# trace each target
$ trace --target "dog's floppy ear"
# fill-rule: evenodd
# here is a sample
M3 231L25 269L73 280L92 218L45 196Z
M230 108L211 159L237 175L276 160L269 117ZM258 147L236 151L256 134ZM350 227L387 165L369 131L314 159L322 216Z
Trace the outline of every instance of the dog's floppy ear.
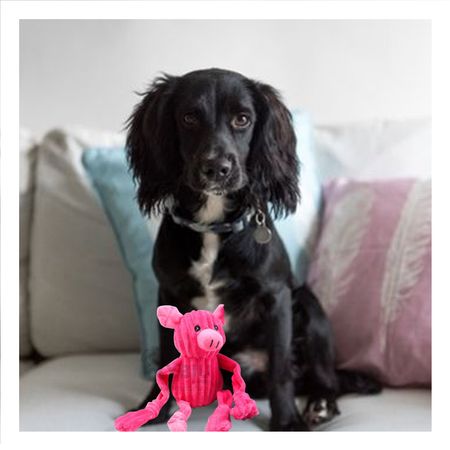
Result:
M299 164L296 152L296 139L293 127L291 114L281 100L278 92L269 85L253 82L252 86L257 110L257 119L251 145L251 150L248 161L252 194L258 197L264 203L271 202L275 218L294 212L300 199L300 195L298 178Z
M165 75L163 77L157 78L146 92L142 93L143 99L135 108L127 122L128 132L126 142L128 161L134 177L138 184L137 197L138 203L142 211L147 214L160 211L165 199L173 193L178 178L177 137L171 99L177 77Z

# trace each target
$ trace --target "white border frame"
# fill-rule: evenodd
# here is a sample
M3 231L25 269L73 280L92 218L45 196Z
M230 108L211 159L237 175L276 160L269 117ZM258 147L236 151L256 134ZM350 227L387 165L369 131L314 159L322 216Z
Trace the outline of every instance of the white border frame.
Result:
M450 379L447 360L449 337L447 332L450 315L448 286L448 270L443 263L448 257L450 224L448 214L450 203L448 198L449 146L450 97L449 93L450 75L447 44L450 40L449 5L444 1L404 1L378 2L332 1L300 2L290 1L202 2L147 2L139 1L121 2L93 1L89 2L39 1L17 2L3 0L1 22L1 218L1 405L1 443L7 447L45 445L49 447L65 445L78 445L121 447L135 445L149 445L223 448L235 445L244 447L258 441L258 445L280 446L295 445L308 448L345 446L347 449L362 445L365 449L378 448L383 445L413 448L437 448L448 442L446 424L449 394L447 387ZM293 433L228 433L218 439L215 433L101 433L65 432L19 432L19 253L18 249L19 211L18 155L19 133L19 23L21 19L272 19L424 19L432 21L433 143L433 287L434 296L433 311L433 431L429 433Z

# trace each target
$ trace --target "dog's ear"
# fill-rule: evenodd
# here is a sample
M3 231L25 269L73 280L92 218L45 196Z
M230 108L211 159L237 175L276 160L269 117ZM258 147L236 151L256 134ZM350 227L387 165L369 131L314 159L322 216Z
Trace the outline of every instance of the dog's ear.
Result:
M291 114L281 100L279 93L269 85L253 82L252 86L256 105L257 116L248 163L248 169L252 194L265 203L270 202L275 217L283 216L295 211L300 199L300 194L298 178L299 164L296 152L296 137L293 127Z
M143 98L141 102L137 104L127 123L128 132L126 142L128 162L135 180L138 184L137 199L142 212L149 214L160 211L164 204L164 200L172 194L176 186L179 167L177 155L177 137L175 119L173 113L172 96L177 77L165 75L156 79L147 91L141 94Z

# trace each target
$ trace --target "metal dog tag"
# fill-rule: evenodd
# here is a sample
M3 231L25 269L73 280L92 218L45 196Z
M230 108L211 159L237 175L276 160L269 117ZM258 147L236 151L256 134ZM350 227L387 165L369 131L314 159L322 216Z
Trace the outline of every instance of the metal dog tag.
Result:
M260 210L258 210L255 219L257 226L253 234L255 241L260 244L266 244L270 242L272 238L272 233L270 229L266 226L265 221L265 214Z
M272 238L272 233L270 229L265 226L258 226L254 232L253 236L254 236L255 241L260 244L266 244L270 242Z

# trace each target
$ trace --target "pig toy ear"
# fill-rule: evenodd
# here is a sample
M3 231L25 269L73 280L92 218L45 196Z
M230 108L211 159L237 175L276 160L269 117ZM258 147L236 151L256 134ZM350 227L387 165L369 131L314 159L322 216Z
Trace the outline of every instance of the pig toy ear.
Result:
M160 323L163 327L174 329L178 325L180 321L183 316L176 307L168 305L164 305L157 308L157 316Z
M225 316L224 310L224 306L223 304L219 304L213 313L213 316L222 323L222 325L224 324Z

